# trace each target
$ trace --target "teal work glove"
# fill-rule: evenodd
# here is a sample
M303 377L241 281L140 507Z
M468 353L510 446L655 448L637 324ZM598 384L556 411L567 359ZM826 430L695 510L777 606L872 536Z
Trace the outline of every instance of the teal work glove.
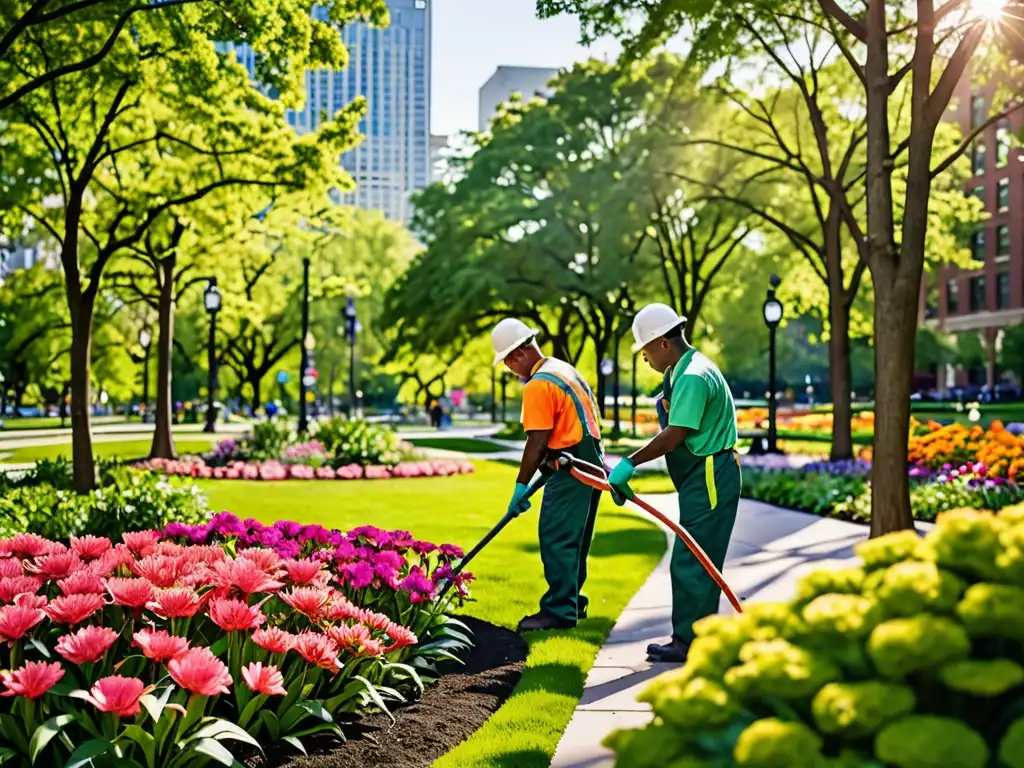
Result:
M528 510L531 505L529 501L524 499L529 489L527 485L522 483L517 483L511 500L508 506L507 513L512 515L517 516Z
M607 480L612 488L612 493L613 499L617 505L622 506L626 500L634 497L632 492L627 483L632 479L636 472L635 467L632 462L628 458L624 458L612 469Z

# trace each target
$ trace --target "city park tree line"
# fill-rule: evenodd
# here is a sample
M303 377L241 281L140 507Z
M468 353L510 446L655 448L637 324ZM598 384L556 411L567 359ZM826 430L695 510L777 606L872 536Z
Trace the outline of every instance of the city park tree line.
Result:
M401 327L404 346L443 354L479 336L498 318L511 312L537 324L558 356L594 363L616 354L636 309L648 300L667 301L690 318L690 337L728 361L736 346L760 354L765 334L759 311L768 270L781 272L787 303L818 321L807 326L829 349L829 387L834 406L833 458L851 456L852 363L871 340L876 411L872 534L911 526L906 458L921 283L927 271L943 263L965 264L969 235L984 216L980 203L963 195L967 151L979 133L1017 109L1008 92L997 94L987 117L966 136L947 117L955 88L969 68L982 80L993 70L1014 78L1009 52L1015 33L991 7L985 15L963 0L845 4L827 0L768 2L539 0L540 15L576 14L586 42L611 34L623 42L624 56L613 65L590 60L559 76L546 102L513 101L449 163L449 178L419 196L417 225L427 246L388 296L386 320ZM934 338L922 359L946 360L949 350ZM681 44L682 54L668 54L665 41Z

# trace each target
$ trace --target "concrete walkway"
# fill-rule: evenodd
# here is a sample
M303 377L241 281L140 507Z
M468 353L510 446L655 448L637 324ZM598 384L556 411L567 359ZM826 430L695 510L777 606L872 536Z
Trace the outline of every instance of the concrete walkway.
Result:
M605 768L613 765L612 754L600 745L605 736L615 729L641 727L651 721L650 706L636 702L636 697L653 678L676 665L655 665L646 661L646 646L652 642L665 642L670 635L671 594L668 554L626 607L598 655L585 684L585 690L551 764L553 768ZM742 601L778 601L792 598L797 580L808 571L823 567L841 567L857 562L851 547L868 536L868 527L788 510L749 500L742 500L725 567L725 577ZM653 495L644 498L673 519L678 513L676 495ZM723 596L721 612L735 613Z

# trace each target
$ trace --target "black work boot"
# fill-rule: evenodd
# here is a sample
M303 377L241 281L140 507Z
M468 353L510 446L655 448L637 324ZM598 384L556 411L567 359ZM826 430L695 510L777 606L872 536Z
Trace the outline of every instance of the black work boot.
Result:
M577 622L565 620L543 611L539 611L538 613L524 617L519 623L517 627L517 632L538 631L560 629L568 629L575 628Z
M652 644L648 646L647 651L649 660L656 663L682 663L686 660L689 648L689 644L677 637L673 637L669 643L665 644Z

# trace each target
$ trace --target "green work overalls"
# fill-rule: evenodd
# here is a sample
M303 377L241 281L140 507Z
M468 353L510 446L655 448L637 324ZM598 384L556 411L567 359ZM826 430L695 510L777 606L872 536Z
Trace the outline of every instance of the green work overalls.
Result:
M698 456L691 452L685 443L665 457L669 473L679 498L679 522L695 539L718 569L722 571L737 513L741 488L741 472L738 454L731 447L710 456ZM718 612L721 591L683 542L675 540L670 565L673 603L672 618L674 636L688 643L694 639L692 626L695 621ZM670 401L672 368L666 372L664 397ZM663 428L667 425L667 415L658 414Z
M543 611L563 620L573 622L586 618L588 601L581 592L587 576L587 559L594 531L600 493L575 479L566 470L552 473L544 488L539 518L540 552L548 589L539 603ZM549 460L564 452L590 463L603 467L604 459L599 436L595 436L590 426L598 412L592 393L582 377L576 377L576 382L590 401L585 404L576 390L558 376L542 368L532 378L544 379L565 391L574 405L583 430L583 439L574 445L549 452ZM589 406L591 417L589 421L585 410Z

